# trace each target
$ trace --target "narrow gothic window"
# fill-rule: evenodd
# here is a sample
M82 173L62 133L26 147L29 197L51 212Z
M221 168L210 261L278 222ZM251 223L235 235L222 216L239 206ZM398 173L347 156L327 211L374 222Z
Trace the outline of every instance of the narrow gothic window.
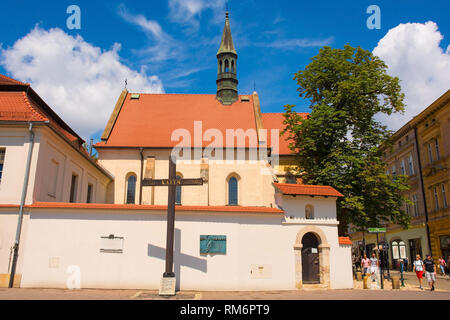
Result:
M229 61L227 60L225 60L225 72L229 72Z
M238 181L236 177L231 177L228 182L228 205L238 205Z
M232 60L231 65L231 69L232 73L235 73L235 65L234 60Z
M131 175L127 180L127 191L126 204L135 204L136 183L136 177L135 175Z
M222 73L223 71L223 64L221 60L219 63L219 73Z

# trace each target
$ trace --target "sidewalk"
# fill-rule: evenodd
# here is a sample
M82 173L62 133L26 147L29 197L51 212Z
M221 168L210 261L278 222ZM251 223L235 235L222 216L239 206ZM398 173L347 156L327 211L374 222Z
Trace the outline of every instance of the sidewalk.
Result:
M196 291L179 291L175 297L160 297L157 290L111 290L89 289L72 290L64 289L29 289L25 288L19 289L0 289L0 300L450 300L450 291L439 289L433 292L426 290L419 290L408 285L400 290L392 290L389 282L385 280L385 290L376 289L374 290L368 290L358 289L363 283L355 281L355 289L345 290L317 289L278 291L204 291L200 292Z

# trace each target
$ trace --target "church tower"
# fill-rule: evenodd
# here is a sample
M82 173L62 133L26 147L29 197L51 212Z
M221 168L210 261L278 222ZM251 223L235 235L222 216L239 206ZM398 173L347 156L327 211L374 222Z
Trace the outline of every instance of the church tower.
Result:
M226 17L222 38L219 49L217 53L218 69L218 76L216 81L217 85L217 98L223 105L230 105L238 100L238 92L237 88L238 84L237 75L237 54L233 44L231 30L230 31L229 14L227 10Z

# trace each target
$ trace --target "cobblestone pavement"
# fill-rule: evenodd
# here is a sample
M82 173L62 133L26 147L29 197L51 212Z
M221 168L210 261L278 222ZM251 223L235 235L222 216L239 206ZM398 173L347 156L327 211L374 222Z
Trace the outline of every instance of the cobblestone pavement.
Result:
M190 292L186 291L178 292L176 297L166 298L158 296L158 291L154 290L110 290L88 289L77 290L57 289L0 289L0 300L147 300L151 299L166 300L182 299L191 300L304 300L389 300L393 299L408 300L450 300L450 291L446 291L439 289L433 292L426 290L413 290L408 287L397 290L390 289L390 286L386 286L386 290L364 290L360 289L346 290L309 289L290 291L281 291L235 292L231 291L221 292Z

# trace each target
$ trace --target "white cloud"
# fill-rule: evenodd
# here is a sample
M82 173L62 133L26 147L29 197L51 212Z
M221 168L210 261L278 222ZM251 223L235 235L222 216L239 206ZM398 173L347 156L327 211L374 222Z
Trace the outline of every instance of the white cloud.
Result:
M213 17L212 21L215 23L223 23L224 18L224 14L225 4L226 0L169 0L169 18L173 21L182 24L190 26L190 31L196 31L199 27L199 17L203 11L210 9L213 13Z
M183 44L178 42L165 32L157 21L147 19L146 17L140 14L131 14L124 4L120 4L118 8L118 14L126 21L140 28L152 43L149 47L141 50L135 50L138 55L146 57L145 61L152 62L159 62L171 59L179 59L182 55L180 50L183 46Z
M419 113L450 88L450 46L444 51L439 45L444 36L439 32L436 23L430 21L424 24L418 23L412 23L400 24L396 27L390 30L379 42L373 53L385 61L389 67L388 74L399 77L402 89L405 94L405 110L404 114L394 114L390 116L381 115L377 118L392 129L397 130L413 117Z
M144 70L138 71L133 70L121 63L118 53L121 44L115 44L111 50L105 50L88 43L80 36L73 37L58 28L47 30L36 27L28 34L15 42L13 46L0 51L0 62L13 78L30 83L35 90L65 122L84 138L88 138L94 133L103 129L114 107L116 101L124 85L124 80L128 78L128 87L130 91L163 93L163 85L157 76L147 76Z

